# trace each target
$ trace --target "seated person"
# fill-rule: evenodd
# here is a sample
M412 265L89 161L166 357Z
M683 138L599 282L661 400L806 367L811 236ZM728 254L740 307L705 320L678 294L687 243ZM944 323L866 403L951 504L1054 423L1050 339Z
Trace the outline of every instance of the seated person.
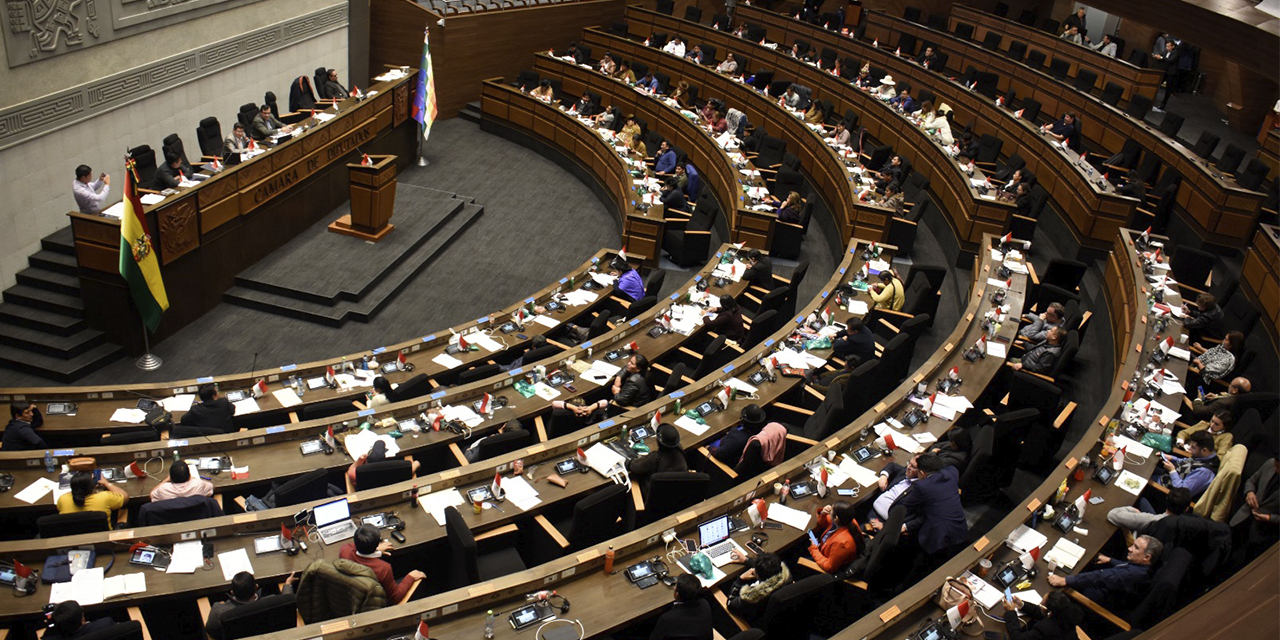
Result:
M98 618L88 622L80 604L74 600L66 600L55 606L50 617L50 625L42 637L46 640L70 640L87 636L111 627L116 623L111 617Z
M716 71L720 73L732 75L738 70L738 64L732 52L727 52L724 60L716 67Z
M1233 435L1227 430L1232 422L1232 414L1228 411L1222 410L1217 412L1207 421L1203 421L1176 432L1176 440L1186 442L1192 433L1203 432L1207 433L1212 437L1214 444L1214 451L1220 456L1225 456L1233 445Z
M686 51L686 47L682 40L678 37L673 36L666 44L663 48L663 51L682 58L685 56Z
M598 66L598 69L600 73L611 76L617 71L617 65L610 54L606 53L601 59Z
M677 165L677 158L676 154L667 141L663 139L655 155L654 172L660 175L666 175L674 173Z
M1183 318L1183 328L1191 337L1191 342L1200 341L1204 336L1215 337L1222 334L1224 313L1214 297L1207 293L1200 293L1193 304L1184 304L1184 313L1187 317Z
M631 67L629 62L623 60L618 65L618 67L613 76L630 86L636 83L636 76Z
M126 507L129 495L121 488L104 478L94 481L94 473L90 471L77 471L72 473L70 480L70 491L59 497L56 504L59 514L77 513L88 511L102 511L110 517L111 512Z
M1280 484L1277 480L1280 476L1280 460L1274 458L1259 465L1257 470L1243 482L1241 489L1244 498L1242 503L1229 520L1229 525L1239 533L1238 540L1243 539L1244 544L1237 546L1243 550L1245 558L1252 559L1276 542L1280 534Z
M832 370L822 369L812 369L806 372L805 379L816 391L825 395L830 387L839 381L847 381L851 374L858 364L858 358L848 358L839 369Z
M767 417L764 411L756 404L749 404L740 411L740 426L731 429L717 441L708 446L708 450L715 458L728 465L734 465L740 460L749 440L761 432L767 421Z
M227 399L219 396L218 387L213 383L206 383L200 386L198 393L200 402L192 405L188 411L182 416L180 423L184 425L216 429L225 433L230 433L237 430L233 423L235 408Z
M1009 640L1072 640L1077 637L1076 629L1083 619L1083 612L1065 593L1054 591L1045 596L1042 605L1026 603L1014 596L1011 600L1002 599L1004 610L1004 620ZM1019 619L1019 613L1028 620L1026 628Z
M1052 302L1044 312L1038 315L1031 313L1024 314L1023 318L1030 322L1019 331L1019 335L1033 342L1043 342L1047 337L1047 333L1051 328L1062 326L1065 310L1062 304L1058 302Z
M1201 398L1197 397L1192 402L1192 413L1197 420L1209 420L1217 411L1233 411L1236 402L1243 396L1247 396L1251 391L1251 382L1245 377L1236 377L1231 382L1226 393L1210 393Z
M896 96L895 82L891 75L886 75L880 82L879 88L875 91L875 96L882 101L888 101Z
M772 276L772 264L770 258L757 249L752 248L748 253L745 261L748 266L741 279L751 286L755 286L770 292L775 286L775 282Z
M251 141L245 131L243 124L236 122L232 128L232 134L225 139L224 146L224 154L242 154L249 151L249 145Z
M860 526L855 518L855 510L852 504L842 500L818 508L816 525L809 535L808 553L815 563L826 573L835 573L855 559L858 553L858 542L862 537Z
M180 155L175 152L168 152L165 156L165 162L155 173L157 184L163 188L177 188L185 180L199 180L190 165L185 163Z
M676 88L670 93L669 98L674 101L682 109L686 109L690 107L691 103L689 95L689 86L688 82L684 80L680 80L677 84Z
M804 115L804 120L806 124L815 125L820 125L824 124L825 116L817 101L810 104L808 109Z
M657 79L650 70L641 78L637 82L635 86L642 88L651 93L656 93L661 85L658 79Z
M467 449L463 454L469 462L473 462L479 458L480 451L479 446L481 442L498 434L520 431L524 430L523 426L518 419L513 418L502 425L496 433L484 436L475 440ZM413 461L413 469L415 476L419 466L419 462Z
M871 76L869 64L865 64L859 71L857 76L853 82L858 88L867 89L871 88L875 86L873 77Z
M228 600L215 603L211 606L204 626L207 634L212 640L223 640L222 627L222 617L241 606L257 601L260 596L259 588L253 575L246 571L241 571L232 578ZM295 573L290 573L279 590L282 595L292 593L298 579Z
M793 191L788 194L787 198L779 207L777 211L778 221L796 224L801 222L804 203L800 196L797 192Z
M916 62L924 67L932 69L937 63L937 56L933 46L926 46L919 56L917 57Z
M1093 49L1106 56L1114 58L1117 50L1117 46L1112 40L1110 34L1104 34L1102 37L1100 42L1092 47Z
M780 99L780 103L784 105L787 109L796 110L801 109L804 105L805 100L803 96L798 90L798 85L792 84L786 90L784 94Z
M875 199L876 204L882 207L888 208L893 210L895 215L901 215L906 212L905 201L905 196L902 192L899 182L895 181L890 181L884 188L884 192L882 196Z
M618 278L615 288L633 301L638 300L645 297L644 282L640 275L626 260L615 257L610 266L610 273Z
M601 399L594 407L607 410L612 416L622 412L626 409L641 406L653 400L655 393L654 387L649 380L650 372L650 363L643 354L636 353L628 360L625 368L614 379L610 388L613 399Z
M1164 546L1156 538L1142 534L1128 547L1127 562L1120 562L1100 553L1093 563L1100 568L1090 568L1078 574L1072 575L1052 574L1047 577L1048 583L1055 588L1070 587L1095 602L1105 607L1123 606L1135 599L1135 594L1141 594L1150 581L1153 564L1159 559Z
M848 147L851 143L852 134L845 126L844 121L836 123L831 135L827 140L831 144Z
M1165 471L1169 473L1170 487L1183 487L1190 491L1193 499L1198 498L1209 486L1216 476L1221 461L1214 449L1214 438L1206 431L1198 431L1188 435L1186 442L1186 450L1189 456L1183 457L1160 453L1161 465Z
M1226 334L1221 344L1216 345L1206 350L1192 361L1192 365L1199 370L1199 377L1207 384L1225 377L1234 369L1239 353L1243 351L1245 338L1244 333L1237 331L1231 331ZM1203 348L1198 342L1193 345L1199 348Z
M565 57L572 58L576 64L583 64L587 59L586 51L580 50L576 41L571 41L567 48L566 52L558 57Z
M1020 361L1009 365L1015 370L1025 370L1032 373L1047 374L1055 365L1062 351L1062 343L1068 332L1060 326L1048 330L1045 341L1037 344L1025 351Z
M958 469L963 469L972 449L972 436L969 429L963 428L952 428L940 437L938 441L927 447L927 452L938 456L945 465L952 466Z
M704 314L703 325L707 331L723 335L727 340L731 340L740 344L745 341L746 335L742 312L736 300L733 296L726 294L719 297L719 309L710 312L714 316L709 320Z
M633 136L631 137L622 139L625 147L632 153L635 155L637 160L642 160L647 155L647 148L642 139L638 136Z
M903 283L890 268L877 273L880 282L871 286L868 292L873 301L872 308L884 308L899 312L905 303L905 293Z
M1192 503L1191 493L1186 489L1181 487L1176 487L1169 490L1166 500L1166 511L1162 513L1153 513L1155 509L1151 505L1145 498L1140 498L1137 506L1125 506L1117 507L1108 512L1107 519L1109 523L1135 533L1142 533L1146 528L1151 523L1169 516L1183 515L1190 510Z
M742 463L745 459L746 450L754 440L761 444L761 456L764 463L769 467L777 466L785 457L785 452L787 431L785 426L776 422L770 422L763 427L759 433L750 437L744 446L742 456L736 461L735 466Z
M975 160L980 150L980 146L978 141L971 131L964 131L958 144L959 151L958 158L961 164L970 164Z
M677 177L669 177L664 182L660 191L660 200L662 204L667 211L688 211L688 206L687 200L683 190L679 188L679 183ZM677 169L681 169L682 165L677 165Z
M178 462L170 465L169 470L169 478L155 487L150 494L150 500L154 502L162 500L195 496L213 496L214 488L211 482L198 476L193 477L190 466L182 462Z
M1078 45L1083 45L1083 37L1080 33L1078 27L1074 26L1069 26L1059 38Z
M368 396L368 408L374 408L389 404L393 402L390 398L394 388L391 382L383 376L380 375L374 378L372 385L372 391Z
M910 114L915 112L917 106L915 101L910 94L910 88L903 88L896 96L889 100L889 104L894 107L899 111L905 114Z
M845 328L838 330L833 339L832 350L832 356L838 359L860 363L876 358L875 349L876 344L873 332L858 318L854 317L848 320Z
M1007 193L1011 195L1015 194L1017 186L1027 181L1027 179L1023 169L1020 168L1015 170L1004 185L999 188L1000 193Z
M351 487L355 487L357 469L366 464L380 462L388 460L386 441L378 440L374 444L369 451L355 460L348 468L346 472L347 484ZM421 464L414 459L411 463L412 472L415 476Z
M653 630L649 636L650 640L711 640L714 636L712 613L710 606L703 596L703 588L697 576L686 573L682 573L675 578L674 602L670 609L659 616Z
M602 110L601 112L592 117L594 123L597 128L612 129L619 116L618 109L615 107Z
M290 125L285 125L272 114L272 110L270 105L262 105L258 114L254 119L251 126L252 134L256 139L265 140L279 133L290 133L294 128Z
M694 45L692 49L686 53L685 58L699 65L704 64L704 55L699 45Z
M529 348L509 363L499 366L499 371L506 372L522 367L526 364L525 360L527 355L531 352L547 345L547 339L545 335L540 334L533 336L530 340Z
M584 91L580 99L571 106L571 110L575 112L582 117L588 117L596 114L596 107L589 93Z
M625 463L632 481L638 482L644 496L648 496L651 478L654 473L688 471L689 467L680 443L680 433L674 425L664 423L658 426L656 437L657 449Z
M632 139L640 138L642 135L642 131L635 119L634 114L626 114L622 128L618 131L618 136L623 139L624 143Z
M553 89L549 79L541 79L537 87L530 92L532 96L547 103L553 102L555 98Z
M353 541L342 546L339 552L339 558L358 563L372 569L379 582L383 587L388 605L397 603L405 597L413 583L426 578L425 574L418 570L412 570L397 583L391 565L381 557L389 554L393 548L391 542L382 540L378 529L372 525L364 524L357 529Z
M558 420L566 418L577 425L565 431L575 431L599 421L603 418L599 411L598 403L587 404L581 397L574 397L567 400L553 400L551 404L553 415Z
M4 431L0 447L5 451L19 451L49 449L47 443L34 430L43 425L43 417L38 407L29 401L17 400L10 403L11 418Z
M349 96L349 91L338 81L338 72L334 69L328 69L325 82L320 88L320 95L321 99L343 100Z
M896 182L901 184L903 178L902 159L900 155L894 154L879 170L874 172L877 177L875 184L876 190L882 192L889 183Z
M1073 139L1079 132L1075 114L1071 112L1067 112L1057 121L1053 123L1046 123L1040 127L1041 133L1046 133L1055 140L1069 146L1074 144Z
M713 134L718 136L727 132L728 130L728 122L725 113L717 110L712 115L710 122L708 122L708 127Z
M775 554L766 552L753 559L744 556L737 550L730 552L730 562L745 564L749 568L737 578L730 587L728 602L728 611L749 622L754 622L764 611L768 597L774 592L791 582L791 574L785 563Z

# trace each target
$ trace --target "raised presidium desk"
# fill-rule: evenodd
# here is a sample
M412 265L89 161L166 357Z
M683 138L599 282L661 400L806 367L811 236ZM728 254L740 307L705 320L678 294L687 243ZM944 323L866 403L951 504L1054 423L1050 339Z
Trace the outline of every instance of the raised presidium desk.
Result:
M157 204L144 207L153 244L161 264L170 306L152 342L158 341L189 324L221 302L223 292L231 286L236 275L287 242L348 200L347 163L364 153L396 155L398 168L408 167L416 151L417 122L410 118L409 92L417 76L416 69L407 69L402 77L373 84L366 99L349 98L324 111L324 121L308 120L313 126L244 163L227 168L193 187L182 189ZM141 352L141 333L133 311L127 287L118 274L119 218L70 212L80 270L85 316L90 326L106 332L109 340Z
M1014 92L1019 100L1030 97L1042 104L1042 115L1054 118L1073 110L1082 120L1082 137L1108 156L1120 150L1128 140L1134 140L1144 149L1156 154L1166 169L1175 171L1182 177L1175 202L1186 212L1203 237L1227 246L1243 246L1265 199L1264 193L1242 187L1233 179L1194 154L1184 142L1128 114L1127 110L1103 101L1096 92L1084 92L1042 70L1008 57L1004 52L1012 42L1026 40L1001 29L1001 25L1026 28L985 12L974 18L975 41L964 40L948 33L882 13L869 13L865 39L879 39L883 51L892 50L903 36L913 36L920 47L932 42L948 55L948 69L936 69L937 74L958 74L970 66L998 74L998 95ZM1155 88L1139 88L1125 82L1125 73L1098 72L1098 84L1116 83L1126 87L1122 97L1128 101L1135 93L1153 99ZM1280 164L1276 149L1280 147L1280 136L1273 132L1266 138L1260 157L1269 160L1274 171ZM1053 37L1054 45L1081 50L1081 56L1106 58L1108 66L1123 70L1134 68L1126 62L1110 59ZM1000 49L990 50L980 45L986 29L1005 35ZM813 26L791 21L791 31L816 39L835 36L820 36ZM977 11L961 5L954 6L955 16ZM780 16L760 17L763 22L780 22ZM739 15L757 15L750 9ZM986 111L999 110L989 103ZM1141 223L1132 227L1145 228Z
M795 483L812 477L809 465L844 463L844 470L872 476L888 459L874 458L857 471L840 455L874 443L862 432L897 417L916 405L908 396L919 384L945 375L950 368L958 367L963 381L953 402L976 399L1005 362L994 355L971 362L963 354L984 332L982 320L991 305L992 284L988 280L1002 260L984 250L975 267L971 296L963 321L949 334L946 344L872 409L818 441L789 438L799 449L788 448L788 459L757 477L742 479L730 488L688 508L610 540L548 560L527 570L415 600L407 604L272 634L272 640L312 638L321 633L333 638L380 638L412 628L424 614L431 622L432 638L473 638L482 627L486 609L501 611L496 637L525 637L506 624L506 614L525 603L524 594L545 588L554 589L574 602L568 617L581 619L588 636L604 633L655 613L672 601L667 589L636 590L620 572L608 576L601 571L608 546L616 550L615 572L637 561L667 553L660 533L673 527L680 537L696 537L696 524L722 514L740 515L750 499L770 499L774 484L788 478ZM686 408L721 389L721 379L758 373L760 357L776 354L795 325L788 323L767 340L736 358L722 373L710 375L688 387L684 396L667 395L608 423L587 437L575 434L539 445L538 451L519 452L491 460L501 472L518 457L550 462L571 454L573 448L616 435L621 422L644 423L657 408L669 415L676 399L686 399ZM707 441L736 422L739 409L748 402L770 403L798 380L781 377L774 383L766 380L757 387L758 401L740 397L709 417L710 432L696 438ZM856 240L820 295L804 307L797 320L806 320L812 312L831 306L838 321L851 317L847 310L836 311L829 296L860 267L859 257L865 244ZM946 432L954 424L938 410L931 419L899 432L899 441L928 442ZM307 563L309 558L273 556L255 559L257 572L272 579ZM764 548L774 551L798 541L803 534L799 528L788 526L772 533ZM1012 308L1021 306L1027 277L1015 274L1005 300ZM812 497L793 500L786 505L810 513L825 500ZM992 339L1007 343L1016 335L1016 323L1004 323ZM568 490L585 481L599 487L608 482L594 472L571 480ZM407 516L425 521L426 535L440 535L427 516L414 508ZM858 500L870 500L875 480L863 477ZM856 486L843 471L831 474L831 485ZM901 448L889 456L904 465L911 456ZM495 518L489 510L477 516L466 514L467 522ZM717 574L721 585L742 568L729 565L730 575ZM545 500L561 491L538 484ZM408 529L413 543L423 533L421 525ZM985 237L984 246L994 244L994 236ZM471 482L488 481L480 473ZM277 526L273 520L260 530ZM740 544L750 535L738 534ZM825 501L836 499L833 491Z
M1118 353L1112 393L1083 436L1047 478L994 527L938 569L835 637L845 640L868 638L903 638L922 626L928 618L946 617L932 601L946 577L978 572L978 561L990 558L995 571L1022 555L1005 542L1025 525L1044 537L1041 559L1036 562L1038 574L1028 587L1013 587L1014 592L1032 588L1042 597L1052 590L1045 580L1051 569L1066 575L1085 570L1116 528L1107 521L1107 513L1114 508L1133 504L1157 466L1158 458L1129 444L1122 475L1104 484L1093 475L1099 466L1111 467L1112 443L1127 444L1118 438L1140 421L1138 414L1127 413L1125 407L1134 375L1143 375L1152 355L1169 336L1179 343L1182 327L1175 319L1162 331L1157 319L1163 314L1158 307L1149 314L1147 299L1154 285L1143 271L1143 252L1132 243L1140 234L1122 229L1109 258L1104 279ZM1087 490L1103 501L1087 506L1082 521L1064 533L1043 516L1045 505L1052 505L1059 515ZM1050 566L1049 560L1062 558L1052 551L1062 539L1075 546L1082 557L1072 565ZM1171 355L1162 365L1181 382L1186 382L1187 361ZM1168 393L1155 400L1175 410L1182 404L1183 393ZM1166 294L1165 302L1172 306L1181 304L1178 294ZM1004 612L998 603L988 610L998 619ZM1064 482L1067 488L1062 501L1054 500ZM1132 399L1137 406L1143 398L1140 388ZM1081 466L1086 455L1090 461L1089 469ZM1186 350L1184 339L1175 347Z

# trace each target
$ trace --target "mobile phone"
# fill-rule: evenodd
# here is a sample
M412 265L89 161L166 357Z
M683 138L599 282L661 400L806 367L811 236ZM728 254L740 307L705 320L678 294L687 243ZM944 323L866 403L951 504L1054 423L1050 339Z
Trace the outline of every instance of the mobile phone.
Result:
M760 555L764 553L763 549L757 544L753 541L748 541L745 546L750 551L756 554L756 555Z
M780 523L769 521L765 521L767 522L762 523L761 527L767 529L773 529L778 530L783 529L783 525Z
M837 496L842 496L855 497L858 495L857 490L852 488L841 488L836 490Z
M1198 396L1200 399L1204 399L1205 395L1205 391L1202 385L1198 387Z
M563 385L565 389L572 393L576 393L577 390L575 386L569 383L566 383Z
M697 552L697 547L692 539L687 539L683 541L686 551L691 554Z

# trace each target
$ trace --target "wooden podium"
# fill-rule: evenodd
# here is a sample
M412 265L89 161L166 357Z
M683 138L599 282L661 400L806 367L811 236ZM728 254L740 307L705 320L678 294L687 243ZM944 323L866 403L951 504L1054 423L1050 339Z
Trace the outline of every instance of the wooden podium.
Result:
M351 213L340 218L329 225L329 231L375 242L384 239L395 227L388 222L393 213L396 188L396 155L370 155L371 164L348 163Z

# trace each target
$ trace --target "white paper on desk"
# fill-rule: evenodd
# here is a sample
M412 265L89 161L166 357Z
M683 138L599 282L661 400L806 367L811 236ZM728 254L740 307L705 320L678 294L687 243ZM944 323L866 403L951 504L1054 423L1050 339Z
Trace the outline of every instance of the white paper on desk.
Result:
M985 185L986 181L982 179L971 178L970 180L972 187L981 187Z
M502 488L506 495L507 501L524 511L528 511L542 502L537 491L532 487L523 476L514 476L509 478L503 478Z
M74 600L82 606L86 606L100 604L103 600L104 567L95 567L78 570L69 582L55 583L50 590L50 604L55 604L69 600Z
M747 265L739 260L729 263L722 263L716 266L713 271L712 277L726 279L732 282L738 282L747 269Z
M376 442L383 441L386 445L386 456L391 458L399 453L399 448L396 440L387 435L380 435L369 429L362 429L348 435L344 441L344 446L353 459L357 459L371 451Z
M851 300L848 305L848 310L851 314L860 315L858 316L866 315L869 311L869 306L866 302L859 300Z
M1069 571L1073 570L1075 566L1081 559L1085 552L1083 548L1073 543L1065 537L1058 539L1054 546L1045 556L1045 560L1056 565L1060 568Z
M725 381L725 385L731 388L737 389L747 394L755 394L758 390L755 386L736 378L730 378Z
M805 511L801 511L779 503L770 503L768 506L768 520L772 520L795 528L801 531L808 531L811 515Z
M1155 452L1152 448L1139 442L1120 434L1116 434L1113 438L1113 444L1118 448L1123 448L1126 452L1126 456L1130 455L1145 459L1150 457Z
M287 387L279 390L272 391L272 394L283 407L290 407L302 404L302 400L292 388Z
M315 115L315 119L321 122L326 122L336 117L336 115L322 112L317 112Z
M235 410L234 415L241 415L260 411L260 408L255 398L248 397L243 400L233 403Z
M28 504L33 504L58 487L58 482L48 478L37 478L34 482L19 492L15 494L15 498Z
M158 194L143 194L140 198L140 202L145 205L154 205L162 202L165 198L165 196Z
M870 487L878 483L878 475L877 473L858 464L853 458L846 456L837 467L844 473L854 480L861 487Z
M998 289L1002 289L1006 288L1007 281L994 278L988 278L986 283L990 286Z
M1140 495L1142 491L1148 483L1147 479L1126 469L1121 471L1115 482L1122 489L1136 496Z
M130 595L145 592L146 588L145 573L139 572L131 574L113 576L104 580L103 585L103 596L105 600L124 595Z
M560 391L542 382L539 382L534 385L534 389L537 396L549 401L553 400L561 395Z
M59 483L53 490L52 501L55 506L62 496L70 492L70 488L69 485L63 485Z
M503 345L484 333L480 332L472 333L468 342L475 344L491 353L499 351L504 349Z
M913 434L912 437L922 445L927 446L933 443L937 442L938 438L930 432L926 431Z
M913 438L894 429L887 428L882 436L876 441L883 446L887 446L884 435L891 435L895 446L902 449L908 453L914 454L923 451L923 447Z
M452 369L462 365L462 361L446 353L442 353L432 358L433 362L442 366L448 369Z
M124 206L123 200L105 209L100 212L102 215L119 219L123 218Z
M712 566L712 578L708 579L699 574L691 572L683 563L676 563L686 572L697 577L701 584L705 588L711 588L728 576L718 567Z
M955 408L943 403L935 401L930 410L930 414L944 420L950 421L954 421L959 412ZM898 443L898 439L895 435L895 443ZM937 397L941 401L941 395ZM913 450L908 452L915 453Z
M683 415L674 422L675 426L679 427L697 436L702 436L709 429L709 425L699 423L694 419Z
M1173 357L1178 358L1185 361L1189 361L1191 358L1191 354L1189 350L1174 346L1168 350L1168 354Z
M625 458L611 448L602 443L598 442L585 451L586 458L588 467L607 477L623 469L625 465Z
M948 407L957 412L962 412L973 407L972 403L963 395L957 395L937 394L934 406L936 408L940 404Z
M872 259L867 263L868 269L870 273L876 273L882 271L889 270L892 266L886 261L878 259Z
M1019 262L1011 260L1006 260L1001 264L1012 272L1025 275L1029 273L1029 269L1023 264Z
M838 487L849 481L850 477L836 466L834 466L824 461L825 462L819 464L810 466L809 468L811 476L815 482L820 481L822 469L827 469L827 484L828 488Z
M445 509L450 506L456 507L465 504L464 498L455 487L450 489L429 494L419 497L419 504L426 511L430 513L440 526L445 526Z
M961 577L969 586L974 597L980 605L989 610L999 604L1002 599L1003 593L992 585L981 578L974 575L970 572L965 572Z
M606 362L600 360L592 361L591 367L581 376L600 385L605 384L620 372L621 368Z
M567 305L574 306L578 306L593 303L600 295L590 291L579 289L564 294L564 301Z
M1043 599L1040 593L1033 589L1029 590L1011 593L1013 596L1026 604L1040 605Z
M225 580L229 582L237 574L243 571L252 574L254 571L248 555L244 548L240 548L218 554L219 565L221 565Z
M597 283L604 286L613 286L617 280L617 276L613 276L605 273L596 272L591 274L592 279Z
M195 398L195 394L179 394L162 400L161 403L166 411L173 412L183 412L188 411L193 403Z
M802 352L794 351L790 349L780 349L774 356L780 367L795 368L806 368L807 365Z
M130 408L118 408L113 413L110 419L113 422L119 422L133 424L140 424L145 420L146 412L140 409Z
M1000 342L992 340L987 340L986 351L987 355L998 358L1003 359L1007 357L1007 349L1006 345Z
M1047 537L1024 524L1013 531L1005 540L1006 544L1015 551L1020 554L1024 553L1036 548L1043 548L1048 542Z
M533 318L532 322L545 326L549 328L553 328L559 325L559 321L547 315L538 315Z

